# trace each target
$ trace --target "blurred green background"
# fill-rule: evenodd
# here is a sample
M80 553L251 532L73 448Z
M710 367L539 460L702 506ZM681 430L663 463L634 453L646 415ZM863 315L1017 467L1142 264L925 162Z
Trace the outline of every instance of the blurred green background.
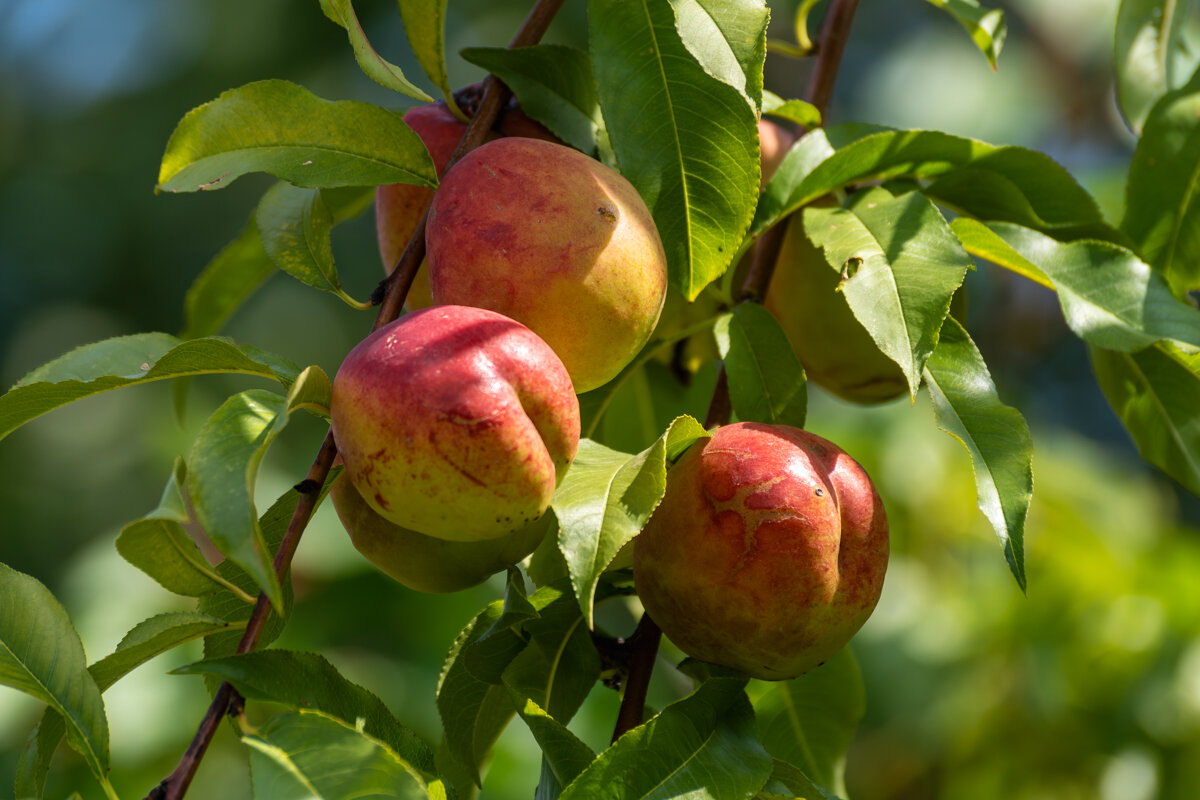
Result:
M854 645L868 686L868 712L848 761L848 785L855 800L915 798L1091 798L1135 800L1200 797L1200 503L1141 463L1093 382L1083 346L1067 333L1050 293L990 269L968 276L969 326L993 370L1002 398L1024 411L1034 431L1036 488L1027 531L1029 595L1021 596L975 503L970 462L959 444L935 429L927 402L855 409L813 390L810 428L840 443L875 476L892 520L894 552L881 605ZM153 189L163 145L181 115L227 88L263 78L290 79L325 97L405 104L361 75L340 30L312 3L283 0L0 0L0 383L8 387L30 369L77 345L120 334L182 328L182 295L209 259L242 229L268 179L247 176L218 194L155 196ZM1011 30L996 73L952 20L921 0L862 0L829 118L928 128L1047 151L1089 187L1113 221L1120 218L1124 176L1133 148L1111 98L1111 33L1116 0L1004 3ZM213 378L193 381L187 419L178 425L167 385L107 394L52 413L0 442L0 561L42 579L67 606L94 661L144 616L186 606L121 560L112 545L120 526L153 508L174 460L218 401L248 382ZM421 596L391 584L354 552L329 509L322 509L303 540L296 562L297 607L280 646L320 650L351 677L378 692L401 718L433 742L440 734L433 693L442 657L460 627L499 591L495 584L450 596ZM199 678L166 675L172 667L201 657L198 645L157 659L106 693L115 784L122 797L140 797L172 769L209 701ZM225 332L239 340L333 372L372 319L278 274L233 319ZM524 2L452 0L448 14L448 52L470 45L505 45L528 9ZM537 748L518 722L504 734L482 794L501 800L530 797L538 771ZM324 428L314 420L296 420L271 451L259 485L267 502L304 475ZM335 232L335 250L349 291L364 298L381 276L370 213ZM224 729L201 769L191 797L248 797L247 765L230 729ZM8 796L19 751L41 708L21 694L0 687L0 797ZM414 78L421 73L407 52L394 3L359 1L359 12L376 46ZM608 739L617 695L598 685L574 727L595 748ZM51 774L49 797L100 797L78 758L64 747ZM766 85L784 97L803 96L808 64L771 56ZM548 39L582 44L585 3L568 1ZM661 706L679 691L677 678L665 668L657 673L651 701ZM453 56L449 70L455 86L479 79L480 71ZM613 608L605 616L614 633L628 633L636 610ZM792 4L779 4L771 35L789 38Z

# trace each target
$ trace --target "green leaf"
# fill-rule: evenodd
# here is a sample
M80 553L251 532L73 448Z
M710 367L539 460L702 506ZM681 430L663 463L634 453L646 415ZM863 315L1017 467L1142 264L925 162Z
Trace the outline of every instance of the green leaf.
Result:
M968 33L994 70L1007 33L1007 27L1003 11L981 7L976 0L926 0L931 4L944 10L957 20Z
M1105 242L1086 241L1063 243L1016 225L997 223L986 225L960 218L951 226L970 253L1022 274L1042 273L1057 291L1067 324L1080 339L1100 347L1132 353L1160 340L1171 340L1200 347L1200 311L1174 296L1161 275L1124 248Z
M786 100L768 91L764 91L763 95L762 110L763 114L777 117L797 123L807 129L817 128L821 123L821 115L819 110L810 103L802 100L794 99Z
M684 797L696 800L750 797L765 783L772 769L772 760L758 740L753 710L744 693L744 680L717 678L704 683L696 692L666 708L652 720L625 733L618 741L599 755L562 793L561 800L579 800L610 796L618 786L623 800L663 800Z
M109 750L108 725L100 690L89 671L82 643L65 609L45 586L34 578L0 563L0 683L30 695L45 703L65 720L69 742L83 757L86 764L98 781L107 785Z
M240 234L214 257L195 280L185 295L184 306L185 323L181 338L190 339L212 335L219 331L232 314L275 272L275 266L263 247L255 219L252 218Z
M664 245L671 283L690 301L708 284L723 274L740 248L758 196L759 171L756 114L737 90L707 74L682 44L668 0L589 0L589 43L602 111L621 172L636 187L650 209Z
M266 650L195 663L178 668L173 672L181 674L211 674L229 682L247 699L280 703L298 708L318 710L351 725L360 724L365 732L384 742L399 755L422 770L433 771L433 754L429 746L395 717L377 696L346 678L326 659L318 654L281 650Z
M849 648L844 648L822 666L792 680L772 683L753 702L759 722L763 744L772 756L801 771L809 779L842 797L846 794L844 779L846 754L866 709L866 695L858 665Z
M242 740L251 750L250 760L255 800L357 800L364 798L407 800L427 800L431 795L417 770L382 742L349 723L315 711L300 710L274 716L254 733L245 735Z
M126 634L112 654L91 665L88 669L101 692L138 666L158 655L194 639L230 629L230 623L195 612L173 612L159 615L143 621ZM49 768L58 746L66 732L63 716L48 707L30 737L18 765L15 787L17 796L42 797Z
M839 286L854 314L882 351L902 368L914 397L919 387L923 365L936 344L939 330L949 311L950 302L972 262L936 208L921 194L912 192L895 197L880 187L853 194L846 208L807 207L803 213L805 232L816 245L824 249L826 260L844 276Z
M569 145L589 154L596 150L597 137L604 126L589 56L584 50L560 45L538 45L524 48L466 48L459 53L465 60L494 74L507 84L519 100L524 111Z
M682 445L680 452L698 438L707 435L699 423L687 416L678 418L653 445L635 456L613 450L586 439L582 440L574 462L556 491L551 504L560 523L559 547L568 565L573 587L589 628L592 624L593 597L600 575L622 547L639 533L659 503L665 490L669 451L674 444Z
M560 786L566 786L580 774L595 758L595 753L562 723L551 716L534 701L512 692L513 700L519 714L534 736L542 750L546 762Z
M210 338L185 341L164 333L145 333L108 339L78 348L34 370L0 398L0 440L27 422L58 407L101 392L164 379L216 373L239 373L274 379L285 386L291 385L299 373L299 368L283 359L248 346L239 346L226 339Z
M169 138L158 177L159 191L182 192L223 188L245 173L262 171L304 187L367 186L409 183L433 188L437 182L433 164L419 136L404 124L399 114L360 101L325 101L297 85L281 80L264 80L233 89L187 113Z
M938 426L962 443L971 456L980 508L1004 544L1005 555L1013 575L1024 592L1026 588L1023 533L1032 493L1032 443L1028 427L1020 412L1000 402L985 362L967 332L951 317L945 323L938 346L926 364L925 377Z
M1185 49L1184 32L1190 0L1121 0L1117 10L1114 43L1115 88L1119 108L1130 130L1139 133L1152 107L1167 92L1178 87L1186 78L1186 74L1181 75L1176 62Z
M188 493L198 522L218 549L252 576L278 611L282 610L283 600L279 581L272 565L272 553L264 541L253 499L258 467L268 447L287 423L290 413L298 407L315 405L329 408L329 384L327 376L316 367L310 367L296 380L287 399L267 390L251 390L232 396L213 413L197 435L189 459Z
M384 87L425 102L431 102L433 98L406 78L400 67L387 61L372 47L358 19L350 0L320 0L322 9L327 17L346 30L357 64L367 76Z
M399 11L407 39L417 61L427 76L442 92L444 100L457 117L463 118L455 102L447 74L445 59L445 32L446 0L398 0Z
M334 294L351 306L360 310L370 307L370 303L353 300L341 287L332 249L333 214L323 198L323 190L301 188L281 181L265 193L257 207L256 218L263 247L275 266L309 286Z
M224 588L240 591L219 576L214 566L209 563L182 525L191 521L185 498L186 466L180 458L164 491L158 507L142 518L124 526L116 541L116 549L131 564L144 572L169 591L186 596L198 597ZM253 602L253 598L246 596L247 602Z
M679 37L690 53L709 75L739 91L756 112L762 103L763 85L763 66L766 50L766 32L769 12L762 0L670 0Z
M823 800L840 800L837 796L818 785L801 770L793 765L776 759L773 764L771 776L761 792L756 796L756 800Z
M1041 153L1017 147L998 147L978 141L931 131L896 131L860 126L836 126L811 132L797 141L765 188L751 232L757 236L803 205L831 192L866 181L906 178L930 180L922 191L933 200L978 219L1014 222L1064 240L1086 236L1120 241L1122 236L1106 224L1095 202L1062 167Z
M743 303L717 321L714 331L718 347L726 369L731 402L739 420L804 427L807 408L807 391L804 370L780 325L771 313L756 303Z
M1125 214L1120 226L1135 242L1137 252L1152 266L1163 273L1170 285L1180 294L1200 287L1200 77L1199 73L1186 88L1167 94L1149 113L1130 168L1126 192Z
M1128 354L1091 347L1092 363L1098 382L1116 413L1129 432L1144 459L1164 471L1195 495L1200 496L1200 354L1186 354L1166 344L1161 344Z

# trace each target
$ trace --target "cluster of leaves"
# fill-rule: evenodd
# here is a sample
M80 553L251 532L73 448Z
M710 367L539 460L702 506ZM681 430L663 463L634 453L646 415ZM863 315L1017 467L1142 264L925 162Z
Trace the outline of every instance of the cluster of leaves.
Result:
M981 354L949 308L975 258L1056 290L1069 328L1091 347L1098 380L1147 459L1200 494L1200 314L1186 298L1200 283L1194 177L1200 158L1200 77L1181 82L1169 68L1180 39L1171 2L1125 0L1117 30L1119 101L1140 142L1129 177L1127 216L1114 227L1068 173L1042 154L933 132L851 124L820 127L816 108L764 91L767 9L763 3L588 0L588 50L546 45L510 50L472 47L461 55L503 79L529 113L563 140L619 169L647 201L664 242L672 290L686 302L716 298L704 320L666 328L618 378L581 397L585 440L552 505L558 528L528 564L531 594L520 571L509 572L505 595L471 620L448 652L436 698L446 737L435 752L375 698L316 655L273 650L233 654L259 594L275 611L258 644L269 644L289 614L291 590L271 562L298 499L290 492L260 516L254 502L257 465L297 409L328 416L328 375L215 335L252 292L277 269L361 308L341 287L331 245L332 229L368 208L375 186L400 182L436 187L436 175L425 147L395 112L368 103L324 100L285 80L264 80L231 90L186 115L167 144L158 179L162 192L212 190L254 171L277 176L243 233L215 257L187 294L183 335L141 334L88 345L35 370L0 398L0 437L54 408L97 393L150 381L232 372L265 378L280 388L240 391L216 408L171 476L158 509L124 528L116 544L122 555L168 589L199 600L194 613L155 616L135 627L112 654L89 666L66 611L37 580L0 565L0 680L49 705L20 763L16 796L42 797L51 757L65 735L112 798L102 691L146 659L204 636L206 659L182 670L228 681L248 700L270 700L293 708L244 733L258 797L286 796L300 785L317 796L470 796L494 741L514 716L521 716L545 752L537 797L665 797L703 789L711 796L809 797L842 794L841 761L864 703L856 670L848 652L814 674L747 695L745 679L693 669L700 686L598 754L566 727L605 671L592 609L631 592L628 570L609 569L660 501L670 463L706 432L693 418L642 403L633 410L649 433L636 455L610 446L603 421L640 382L669 380L655 356L688 337L714 337L738 419L804 425L805 376L775 318L754 304L733 305L733 266L766 231L793 217L822 249L856 318L902 371L912 396L925 386L939 426L962 442L972 457L980 508L1001 538L1012 574L1025 587L1023 528L1032 490L1031 439L1021 413L1001 402ZM400 3L409 42L428 77L455 108L445 69L442 1ZM348 0L321 0L324 13L345 29L357 61L374 81L420 100L431 99L372 48ZM766 112L810 127L760 193L756 120ZM970 0L929 0L954 15L993 64L1004 40L1003 18ZM209 566L184 527L198 523L226 560ZM811 1L797 9L800 52Z

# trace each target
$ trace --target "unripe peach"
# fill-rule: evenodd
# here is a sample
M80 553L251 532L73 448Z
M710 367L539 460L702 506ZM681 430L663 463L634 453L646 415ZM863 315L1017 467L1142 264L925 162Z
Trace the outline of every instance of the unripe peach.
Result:
M373 510L393 523L427 535L455 541L472 541L500 537L526 526L545 512L555 488L576 453L580 431L579 407L568 374L550 347L522 324L489 310L456 306L436 306L406 315L369 335L347 355L333 382L331 413L333 433L349 479Z
M841 449L817 435L789 426L739 422L718 429L711 438L694 444L669 471L665 497L635 541L634 573L637 590L650 616L681 650L698 659L735 668L755 677L771 680L792 678L821 664L847 643L871 614L880 596L888 557L888 527L882 503L865 471Z
M473 542L458 542L425 535L389 522L373 510L344 475L336 480L330 492L332 503L355 548L382 571L412 590L430 593L454 592L477 585L492 575L516 564L535 549L545 534L553 517L549 515L515 532L496 538Z
M492 309L522 322L547 341L566 365L577 391L584 392L606 383L628 363L647 341L662 311L667 281L664 251L649 211L633 186L615 171L573 149L545 141L505 137L476 148L446 174L432 202L426 236L432 293L436 302L477 306Z

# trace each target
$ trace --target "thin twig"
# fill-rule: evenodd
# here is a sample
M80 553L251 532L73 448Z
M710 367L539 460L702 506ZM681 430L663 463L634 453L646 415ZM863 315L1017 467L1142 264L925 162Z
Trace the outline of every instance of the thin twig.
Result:
M646 694L661 637L661 631L648 614L644 614L629 642L632 651L630 666L612 739L616 740L627 731L641 724L644 713ZM824 120L838 68L859 0L834 0L822 26L817 59L809 86L808 101L819 109ZM756 244L752 263L736 298L738 302L762 302L766 296L787 226L786 218L762 236ZM728 423L732 414L726 371L722 365L705 420L706 428Z
M148 793L145 800L180 800L185 795L223 716L240 707L244 700L229 683L222 682L193 739L175 770ZM273 561L276 576L282 581L289 568L300 539L313 513L337 452L333 436L329 430L305 480L296 486L302 495ZM423 217L413 234L397 266L381 286L384 298L371 330L375 330L398 317L424 255L425 218ZM473 148L483 143L511 93L505 85L490 74L484 84L484 95L479 107L448 164L447 169ZM536 44L542 37L565 0L538 0L509 47L523 47ZM237 650L238 654L252 652L272 609L264 593L260 593Z

